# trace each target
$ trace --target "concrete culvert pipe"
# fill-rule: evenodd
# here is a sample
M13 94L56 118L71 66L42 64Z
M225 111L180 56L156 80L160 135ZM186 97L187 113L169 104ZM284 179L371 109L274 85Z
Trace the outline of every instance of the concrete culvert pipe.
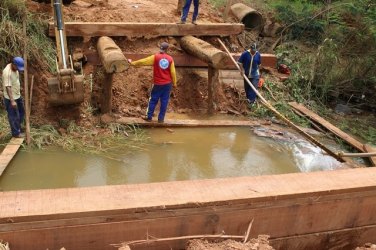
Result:
M261 31L263 26L263 18L261 14L256 10L248 6L241 3L238 3L231 6L231 10L235 17L244 24L247 29L257 29Z

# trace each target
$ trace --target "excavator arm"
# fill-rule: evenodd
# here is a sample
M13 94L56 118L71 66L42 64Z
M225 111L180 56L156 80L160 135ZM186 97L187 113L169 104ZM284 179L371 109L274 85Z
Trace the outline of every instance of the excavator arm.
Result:
M83 86L84 76L81 74L82 70L77 74L73 67L72 57L68 53L67 46L67 42L63 17L62 6L62 0L53 0L51 3L53 8L55 28L55 33L57 53L56 63L57 77L51 78L48 79L49 98L48 99L50 104L55 105L77 104L83 102L84 98L84 91Z

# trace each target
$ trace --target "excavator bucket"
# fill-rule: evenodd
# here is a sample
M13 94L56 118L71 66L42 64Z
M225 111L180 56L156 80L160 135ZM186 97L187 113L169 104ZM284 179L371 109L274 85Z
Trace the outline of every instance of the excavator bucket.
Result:
M48 87L49 93L48 100L50 104L56 106L61 105L78 104L84 101L84 75L74 75L72 81L72 76L68 75L66 76L61 76L60 79L58 77L48 78ZM68 82L72 82L73 83L68 90L64 88L63 84Z

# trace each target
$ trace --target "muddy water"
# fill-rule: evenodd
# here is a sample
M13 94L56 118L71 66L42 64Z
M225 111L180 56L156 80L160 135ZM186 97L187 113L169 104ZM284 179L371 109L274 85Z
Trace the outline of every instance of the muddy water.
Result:
M327 169L335 169L336 163L323 157L314 147L294 142L289 142L256 136L249 128L221 128L193 129L182 128L173 130L161 129L149 129L150 142L143 152L119 152L119 160L112 160L104 157L67 153L56 150L47 151L19 152L0 179L0 190L18 190L52 188L74 187L138 183L161 182L168 181L243 176L249 176L286 173Z

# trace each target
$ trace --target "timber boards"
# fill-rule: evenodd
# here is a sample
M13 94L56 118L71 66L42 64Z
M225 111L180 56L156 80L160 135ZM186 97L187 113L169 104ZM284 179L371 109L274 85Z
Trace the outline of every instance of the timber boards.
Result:
M260 125L260 122L256 121L244 120L196 120L178 119L180 120L174 119L165 119L165 123L158 123L155 119L151 122L147 122L141 118L133 117L123 117L116 119L108 118L107 119L108 115L104 115L106 118L100 120L104 123L110 123L115 122L121 124L132 124L144 127L246 127Z
M361 152L365 152L364 148L363 147L363 143L360 142L346 133L341 130L318 115L305 107L301 104L299 104L295 102L290 102L289 105L300 112L301 113L307 116L308 118L321 125L334 134Z
M332 232L346 232L352 229L357 238L349 238L349 244L355 242L361 244L371 241L376 223L376 168L367 168L320 172L251 177L244 177L209 180L182 181L163 183L139 184L83 188L6 192L0 193L0 213L1 223L0 239L11 242L12 250L25 249L31 250L64 248L69 249L93 250L114 249L110 244L119 243L123 241L145 239L147 234L157 238L226 232L231 235L243 235L250 221L255 218L251 232L251 238L261 234L269 234L274 239L284 239L312 234L319 235L323 240L332 239ZM152 248L153 249L181 249L186 241L179 241ZM133 249L151 249L147 244L142 247ZM320 245L315 249L327 249Z
M201 36L227 36L240 34L244 29L244 25L237 23L201 23L197 25L187 24L182 25L171 23L135 23L113 22L65 22L65 31L67 36L87 36L91 37L106 36L114 37L117 36L124 36L129 38L144 37L148 38L166 36L184 36L188 35ZM49 25L49 36L55 36L54 27L54 23L50 22Z
M1 153L0 156L0 177L2 174L17 152L24 140L24 138L12 138Z

